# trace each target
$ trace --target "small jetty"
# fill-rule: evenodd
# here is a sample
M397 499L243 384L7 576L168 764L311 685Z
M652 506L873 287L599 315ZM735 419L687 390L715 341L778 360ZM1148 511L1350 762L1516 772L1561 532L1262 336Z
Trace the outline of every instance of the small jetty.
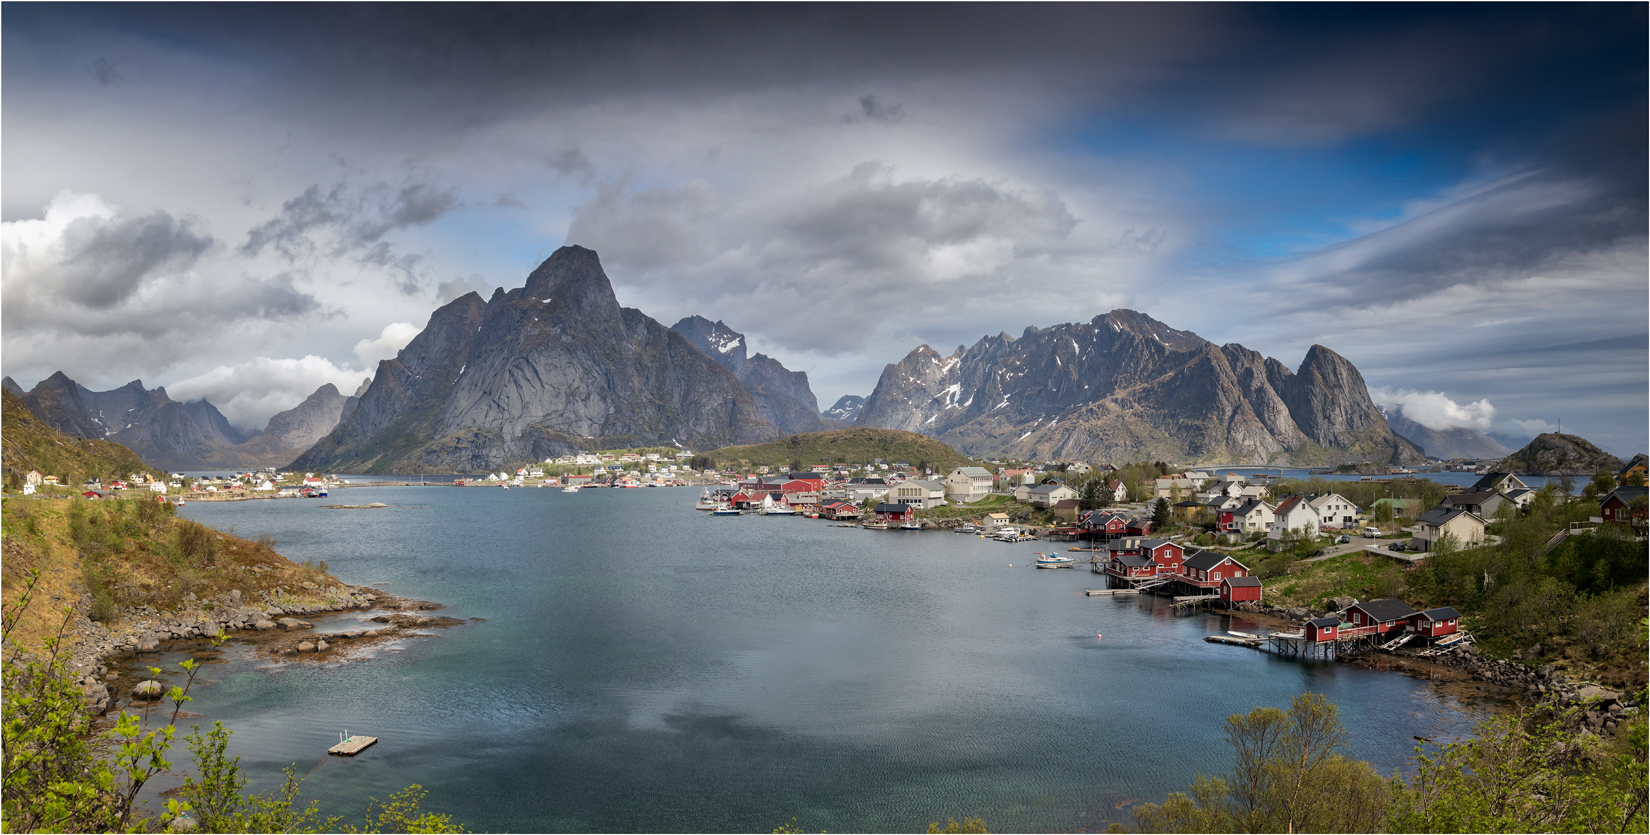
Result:
M1213 643L1260 648L1265 640L1258 637L1247 638L1228 635L1210 635L1205 637L1205 641Z
M1209 594L1182 596L1178 596L1173 598L1172 606L1176 608L1187 607L1195 607L1221 599L1218 593L1216 594Z
M1135 588L1109 588L1107 589L1089 589L1082 592L1087 596L1091 596L1136 595L1140 594L1140 590Z
M351 735L344 739L337 744L328 749L327 754L337 756L354 756L377 742L379 738L359 735Z

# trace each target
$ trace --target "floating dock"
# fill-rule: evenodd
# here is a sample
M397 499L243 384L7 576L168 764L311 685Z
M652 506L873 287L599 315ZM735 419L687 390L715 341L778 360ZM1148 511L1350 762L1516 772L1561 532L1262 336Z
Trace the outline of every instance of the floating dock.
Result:
M1133 588L1115 588L1113 589L1090 589L1082 592L1087 596L1138 595L1141 590Z
M1262 639L1256 638L1243 638L1226 635L1210 635L1205 637L1205 641L1209 642L1229 645L1244 646L1259 648L1263 643Z
M378 741L377 737L353 735L328 749L328 754L338 756L353 756L373 745Z

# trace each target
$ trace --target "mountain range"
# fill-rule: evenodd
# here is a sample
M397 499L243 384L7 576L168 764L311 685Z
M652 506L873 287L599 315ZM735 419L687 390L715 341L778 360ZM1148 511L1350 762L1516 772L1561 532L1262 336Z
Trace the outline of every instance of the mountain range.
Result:
M595 251L567 245L548 257L517 289L465 295L435 310L423 330L349 397L328 384L254 434L238 430L204 399L181 403L136 381L109 392L92 392L58 372L27 393L4 381L44 423L74 436L121 442L155 465L172 470L280 466L312 471L377 473L476 472L586 449L665 444L705 450L851 426L907 430L936 438L974 457L1002 455L1034 460L1160 460L1199 464L1415 464L1434 457L1492 457L1505 449L1472 430L1437 431L1376 408L1356 367L1332 350L1314 344L1297 370L1237 344L1219 345L1131 310L1115 310L1092 320L984 338L945 357L925 344L885 369L870 397L844 396L822 414L806 376L763 354L749 355L747 338L721 321L690 315L668 328L639 311L621 307Z
M179 401L172 400L163 387L147 390L139 379L103 393L91 391L58 371L26 393L10 376L1 381L42 423L76 438L107 440L125 446L153 466L168 470L205 470L284 465L312 445L336 424L340 416L354 406L355 398L342 396L332 384L324 385L300 405L271 417L265 430L249 433L235 427L208 400Z
M358 407L291 465L295 469L372 473L471 472L494 469L510 461L538 460L583 449L676 443L694 449L763 442L781 435L733 373L682 336L635 309L621 308L595 251L564 245L533 271L522 288L496 291L488 301L472 292L434 311L426 327L393 359L382 361Z
M1383 412L1389 425L1397 434L1421 447L1428 457L1448 460L1457 458L1472 459L1499 459L1512 454L1512 450L1479 430L1466 427L1442 429L1433 429L1410 419L1404 415L1401 406Z
M1087 322L1026 329L1020 338L1000 333L943 356L925 344L885 370L859 416L858 424L922 432L974 456L1004 455L1033 460L1162 460L1186 463L1230 463L1310 465L1366 461L1397 464L1420 463L1425 459L1417 445L1395 434L1369 396L1361 375L1349 361L1324 346L1313 345L1296 372L1239 344L1218 345L1134 311L1118 309Z

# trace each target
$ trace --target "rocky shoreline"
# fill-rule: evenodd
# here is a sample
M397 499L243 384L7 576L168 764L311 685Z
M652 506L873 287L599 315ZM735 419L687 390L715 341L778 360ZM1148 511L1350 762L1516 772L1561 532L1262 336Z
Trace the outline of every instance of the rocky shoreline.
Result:
M1501 695L1520 700L1534 707L1556 711L1572 709L1579 711L1579 719L1595 734L1613 733L1626 718L1643 712L1645 704L1594 682L1572 679L1550 664L1536 668L1517 662L1484 658L1474 646L1467 643L1439 656L1421 658L1418 649L1401 648L1391 651L1372 649L1341 654L1336 660L1384 668L1394 665L1406 673L1413 669L1426 672L1428 678L1446 681L1474 681L1498 689ZM1292 629L1302 627L1307 619L1333 615L1303 607L1283 608L1261 604L1239 604L1235 610L1249 617Z
M118 669L142 653L158 652L171 645L208 641L219 633L239 643L250 644L263 656L277 660L349 660L358 653L346 651L419 634L415 629L448 627L465 622L454 618L431 616L421 613L446 608L442 604L406 598L375 588L338 583L324 589L308 581L298 590L278 588L260 592L258 601L246 600L238 589L205 601L188 597L191 606L183 611L161 613L146 605L124 610L112 629L87 618L90 600L83 598L68 626L69 670L80 679L84 708L96 716L129 704L161 698L165 688L153 680L142 680L127 688ZM316 625L301 618L375 609L395 610L371 619L374 627L323 633L310 640L305 634Z

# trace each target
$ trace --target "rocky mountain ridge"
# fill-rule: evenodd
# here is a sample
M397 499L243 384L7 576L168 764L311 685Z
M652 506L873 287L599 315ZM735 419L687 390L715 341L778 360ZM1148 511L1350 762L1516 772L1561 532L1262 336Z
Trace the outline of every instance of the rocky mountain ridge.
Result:
M332 384L324 385L298 406L273 416L264 431L249 433L232 426L216 407L206 400L173 401L162 386L150 391L138 379L116 389L94 393L59 371L26 392L7 376L3 383L46 425L77 438L107 440L125 446L155 466L168 471L234 469L284 465L325 435L357 399L343 397Z
M763 415L783 434L819 431L829 428L818 410L817 399L811 390L806 372L788 370L776 360L760 353L747 357L748 341L743 334L733 330L720 320L713 322L698 315L683 318L670 328L683 336L692 344L734 374L750 393Z
M1041 460L1127 460L1148 458L1190 463L1319 464L1370 460L1382 463L1418 463L1425 459L1416 445L1394 434L1370 398L1360 373L1349 361L1323 346L1313 346L1296 372L1237 343L1220 346L1134 311L1116 310L1087 322L1028 329L1017 339L1003 332L943 356L925 344L886 369L860 415L859 424L920 432L944 441L971 456L1004 455Z
M595 251L564 245L533 271L522 288L496 291L488 301L472 292L434 311L426 327L394 359L383 361L358 406L291 466L308 470L373 473L472 472L494 469L509 461L538 460L583 449L670 443L700 449L770 440L780 435L736 376L683 337L634 309L621 308Z
M855 395L842 395L832 407L824 411L823 415L827 418L849 424L857 423L867 398Z

